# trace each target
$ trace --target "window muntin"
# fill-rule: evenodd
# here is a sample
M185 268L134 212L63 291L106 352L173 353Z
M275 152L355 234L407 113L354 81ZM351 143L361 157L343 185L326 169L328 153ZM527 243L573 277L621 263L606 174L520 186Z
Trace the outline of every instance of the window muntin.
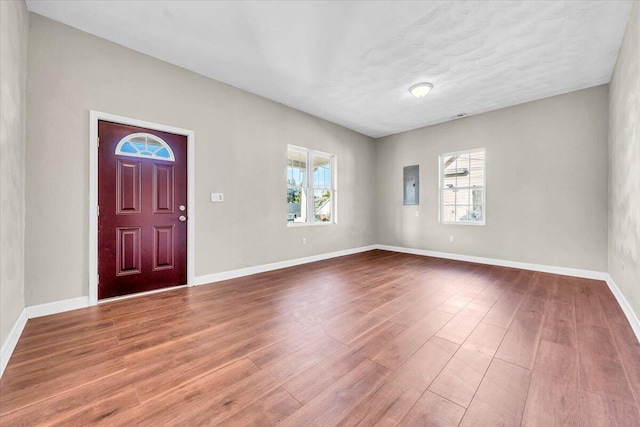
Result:
M485 149L480 149L461 152L449 153L440 156L440 219L442 223L453 224L469 224L484 225L486 220L485 199Z
M163 140L157 136L147 133L135 133L126 136L120 140L115 149L115 154L125 156L143 158L150 158L154 159L174 162L175 158L174 154L170 146Z
M288 149L287 172L287 224L318 224L335 222L335 156L330 154L289 145Z

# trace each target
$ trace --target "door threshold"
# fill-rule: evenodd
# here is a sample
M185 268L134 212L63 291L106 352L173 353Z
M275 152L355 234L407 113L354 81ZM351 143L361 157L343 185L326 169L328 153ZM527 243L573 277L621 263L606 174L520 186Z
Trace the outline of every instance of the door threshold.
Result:
M190 287L186 283L185 285L181 285L148 291L126 295L108 298L98 300L98 304L102 304L107 303L128 299L146 296L159 293L180 289Z

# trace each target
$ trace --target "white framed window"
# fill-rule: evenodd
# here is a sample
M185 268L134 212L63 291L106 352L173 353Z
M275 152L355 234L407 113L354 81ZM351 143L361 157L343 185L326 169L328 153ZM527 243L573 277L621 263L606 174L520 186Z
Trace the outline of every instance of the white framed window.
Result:
M442 154L439 159L440 183L440 221L444 224L460 224L485 225L486 217L486 187L485 183L486 167L486 157L485 148Z
M335 177L336 165L336 156L331 154L296 146L289 145L287 153L287 225L296 225L332 224L336 222L336 181Z
M158 136L147 133L133 133L122 138L117 145L115 150L115 154L129 157L150 158L174 162L175 158L174 154L170 146Z

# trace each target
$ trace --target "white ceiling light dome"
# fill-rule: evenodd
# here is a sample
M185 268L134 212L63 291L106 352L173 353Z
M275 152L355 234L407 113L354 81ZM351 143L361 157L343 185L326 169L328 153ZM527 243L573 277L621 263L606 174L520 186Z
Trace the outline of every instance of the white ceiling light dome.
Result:
M409 88L409 92L414 96L417 98L421 98L427 95L433 88L433 84L428 82L422 82L414 85Z

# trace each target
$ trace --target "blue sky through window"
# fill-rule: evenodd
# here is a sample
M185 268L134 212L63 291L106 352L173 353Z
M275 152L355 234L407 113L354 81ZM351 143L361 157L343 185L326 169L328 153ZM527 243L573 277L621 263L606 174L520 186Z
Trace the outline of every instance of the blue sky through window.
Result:
M169 145L164 141L155 135L138 133L140 134L131 134L121 140L116 147L115 152L116 155L121 155L146 158L153 158L170 161L174 161L174 155Z

